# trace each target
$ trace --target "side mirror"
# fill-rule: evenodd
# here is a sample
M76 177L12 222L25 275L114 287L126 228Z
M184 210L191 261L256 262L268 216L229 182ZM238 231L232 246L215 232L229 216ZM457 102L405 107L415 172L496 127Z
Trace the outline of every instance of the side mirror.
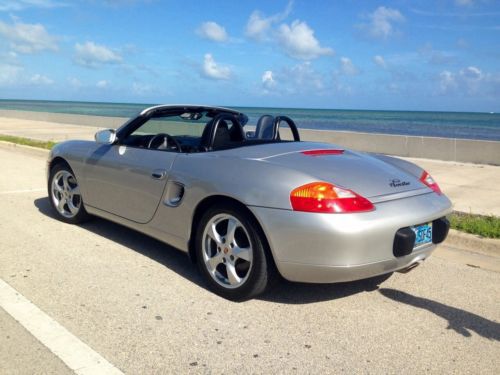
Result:
M113 129L103 129L105 130L98 131L95 135L95 141L100 144L109 145L113 144L116 140L116 131Z

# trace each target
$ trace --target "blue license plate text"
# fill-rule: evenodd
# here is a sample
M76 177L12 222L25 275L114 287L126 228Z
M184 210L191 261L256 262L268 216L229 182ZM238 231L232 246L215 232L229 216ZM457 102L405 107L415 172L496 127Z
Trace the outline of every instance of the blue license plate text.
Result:
M414 232L416 237L414 247L415 248L425 244L433 242L432 241L432 223L427 223L422 225L414 226L411 228Z

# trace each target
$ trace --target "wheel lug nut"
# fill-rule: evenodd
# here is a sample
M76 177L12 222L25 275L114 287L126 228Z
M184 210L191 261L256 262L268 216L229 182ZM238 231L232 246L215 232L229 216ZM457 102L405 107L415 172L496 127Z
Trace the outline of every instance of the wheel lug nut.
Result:
M230 257L231 261L234 261L234 257L232 254Z
M223 263L226 263L226 258L223 258Z

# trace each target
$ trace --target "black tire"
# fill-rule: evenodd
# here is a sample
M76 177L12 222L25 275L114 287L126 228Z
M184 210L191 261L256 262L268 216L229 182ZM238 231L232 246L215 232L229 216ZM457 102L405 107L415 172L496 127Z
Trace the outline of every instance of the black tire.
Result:
M63 176L68 176L68 186L72 189L79 186L75 176L70 167L65 163L58 163L51 168L48 181L48 192L50 204L56 213L58 219L69 224L78 224L86 221L90 219L90 216L85 209L81 193L70 194L69 189L65 189L65 183L57 185L63 190L69 190L67 191L58 191L54 188L54 179L58 178L58 183ZM58 202L65 199L66 203L63 206L58 208ZM67 194L66 197L62 195Z
M242 301L250 299L264 292L274 273L272 261L267 253L259 226L253 217L242 209L228 205L209 208L202 217L196 229L195 242L197 263L201 274L210 290L224 298L235 301ZM209 246L217 246L216 242L212 240L211 245L204 245L204 241L211 241L206 237L205 230L209 224L211 225L215 219L224 215L235 218L242 225L237 227L234 237L237 242L246 242L242 237L247 235L251 253L251 265L245 274L246 261L235 256L234 269L238 270L238 265L242 265L242 284L237 286L225 285L225 281L229 282L229 272L228 268L233 250L231 244L226 244L222 252L218 249L220 255L228 258L218 266L221 271L214 272L223 277L219 278L210 272L209 266L205 260L204 252L210 250ZM223 279L224 267L226 267L227 281ZM220 224L224 227L223 218ZM228 250L228 254L221 254ZM239 235L240 239L235 238Z

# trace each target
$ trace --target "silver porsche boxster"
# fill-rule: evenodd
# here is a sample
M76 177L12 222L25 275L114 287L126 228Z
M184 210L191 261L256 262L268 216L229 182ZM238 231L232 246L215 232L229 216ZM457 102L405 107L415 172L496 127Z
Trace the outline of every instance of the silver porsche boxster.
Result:
M156 238L187 253L197 265L210 290L228 299L244 300L263 292L273 275L280 275L291 281L319 283L345 282L411 269L429 256L437 244L446 238L450 226L445 216L451 212L451 203L428 173L412 163L388 156L357 152L332 144L301 141L296 124L289 117L264 115L251 127L244 128L249 119L245 114L226 108L191 105L162 105L146 109L116 130L108 129L97 132L95 141L68 141L56 145L50 153L47 171L50 202L61 220L68 223L79 223L94 215L111 220Z

